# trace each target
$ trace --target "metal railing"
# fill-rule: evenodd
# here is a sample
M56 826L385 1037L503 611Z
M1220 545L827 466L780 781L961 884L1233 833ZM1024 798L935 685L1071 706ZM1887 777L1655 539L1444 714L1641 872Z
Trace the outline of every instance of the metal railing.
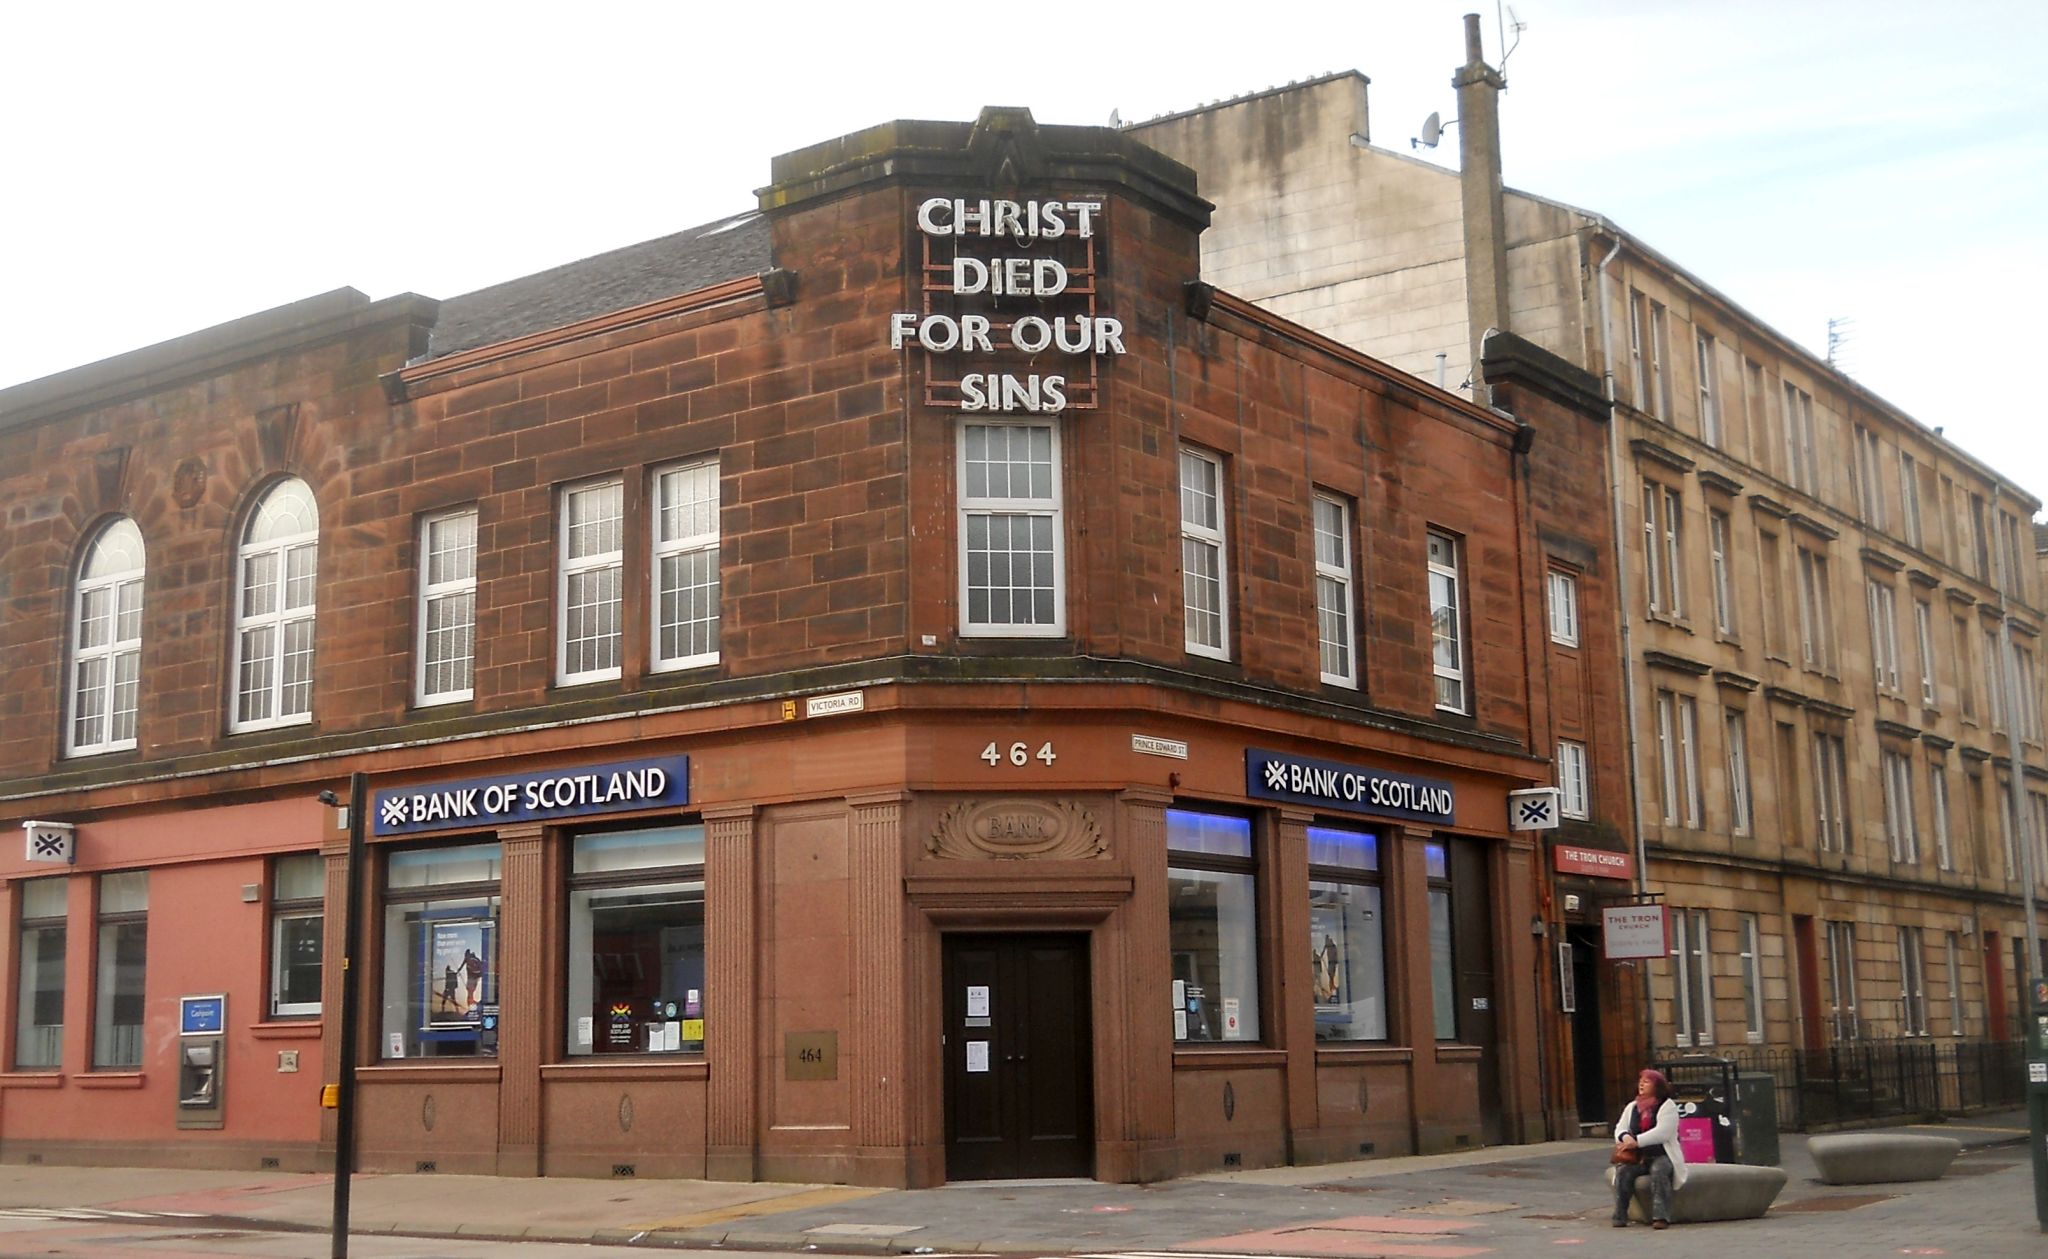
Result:
M1731 1061L1742 1074L1768 1074L1774 1080L1779 1124L1782 1130L1804 1131L1890 1118L1956 1116L1977 1110L2025 1105L2025 1057L2023 1041L1936 1041L1912 1038L1880 1041L1844 1041L1820 1050L1745 1045L1664 1051L1660 1058L1702 1054Z

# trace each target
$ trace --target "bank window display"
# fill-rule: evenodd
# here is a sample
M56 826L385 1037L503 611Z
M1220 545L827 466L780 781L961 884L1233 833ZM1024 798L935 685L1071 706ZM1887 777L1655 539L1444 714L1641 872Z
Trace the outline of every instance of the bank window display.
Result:
M1064 633L1063 546L1060 446L1056 425L971 423L961 427L959 438L959 496L961 633L965 636L1056 636Z
M623 562L623 481L614 478L567 487L561 495L557 604L559 649L558 682L570 684L618 678L621 673L621 581Z
M1311 826L1307 832L1315 1034L1318 1041L1380 1041L1388 1038L1382 899L1377 835L1371 832Z
M1172 999L1175 1042L1185 1044L1256 1041L1260 1038L1257 939L1257 871L1250 820L1240 817L1169 808L1167 815L1169 941L1172 958Z
M387 857L383 917L383 968L380 1058L391 1059L495 1055L497 1040L497 928L500 909L501 849L490 843L398 851Z
M652 548L655 588L652 606L656 672L714 664L719 658L719 551L720 505L719 466L716 460L704 460L658 470L654 475L654 511Z
M100 876L96 950L92 1063L94 1069L131 1070L141 1067L146 964L149 875L147 871L131 871Z
M285 479L269 489L251 516L238 553L238 585L232 678L236 679L233 729L241 731L310 721L317 581L318 509L310 489L299 479Z
M476 552L477 508L468 507L427 517L421 528L417 659L419 663L419 703L426 704L457 702L472 698L475 645Z
M1428 933L1430 953L1434 1038L1440 1041L1454 1041L1458 1037L1451 887L1448 869L1446 846L1439 842L1424 845L1425 875L1427 881Z
M704 827L683 826L577 836L572 844L568 936L567 1052L571 1055L703 1053L705 1033Z
M135 747L145 559L142 535L133 521L123 517L101 529L81 563L75 598L71 703L67 742L70 755L85 755Z
M324 954L324 860L318 853L289 855L277 858L272 867L271 922L271 975L270 1014L279 1017L317 1016L321 1011L322 962Z
M17 1070L57 1069L60 1065L64 1029L67 877L54 877L22 881L19 911L17 1017L13 1064Z

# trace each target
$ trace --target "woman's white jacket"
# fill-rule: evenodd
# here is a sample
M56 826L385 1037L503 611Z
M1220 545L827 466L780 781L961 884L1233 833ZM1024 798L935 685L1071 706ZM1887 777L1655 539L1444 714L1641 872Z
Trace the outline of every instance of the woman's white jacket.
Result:
M1637 1135L1638 1146L1660 1145L1672 1163L1674 1191L1682 1187L1689 1174L1679 1141L1679 1107L1676 1101L1667 1099L1658 1108L1654 1125ZM1614 1140L1618 1143L1622 1136L1632 1132L1637 1104L1632 1100L1624 1110L1614 1129ZM1612 1184L1616 1173L1610 1166L1609 1179Z

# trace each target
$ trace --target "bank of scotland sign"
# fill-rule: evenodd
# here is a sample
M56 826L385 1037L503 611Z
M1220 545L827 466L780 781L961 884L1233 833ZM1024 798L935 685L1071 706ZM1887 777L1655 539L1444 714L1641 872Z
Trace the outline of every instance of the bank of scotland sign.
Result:
M1254 797L1358 813L1448 824L1454 820L1454 792L1451 782L1256 749L1246 749L1247 795Z

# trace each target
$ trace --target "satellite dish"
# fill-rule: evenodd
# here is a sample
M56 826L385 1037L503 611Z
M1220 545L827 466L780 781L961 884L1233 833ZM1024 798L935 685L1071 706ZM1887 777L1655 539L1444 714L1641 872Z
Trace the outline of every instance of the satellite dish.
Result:
M1423 122L1418 142L1425 147L1433 148L1438 145L1442 131L1440 112L1432 111Z
M1120 114L1120 110L1113 108L1108 120L1108 125L1112 128L1121 128L1123 124Z

